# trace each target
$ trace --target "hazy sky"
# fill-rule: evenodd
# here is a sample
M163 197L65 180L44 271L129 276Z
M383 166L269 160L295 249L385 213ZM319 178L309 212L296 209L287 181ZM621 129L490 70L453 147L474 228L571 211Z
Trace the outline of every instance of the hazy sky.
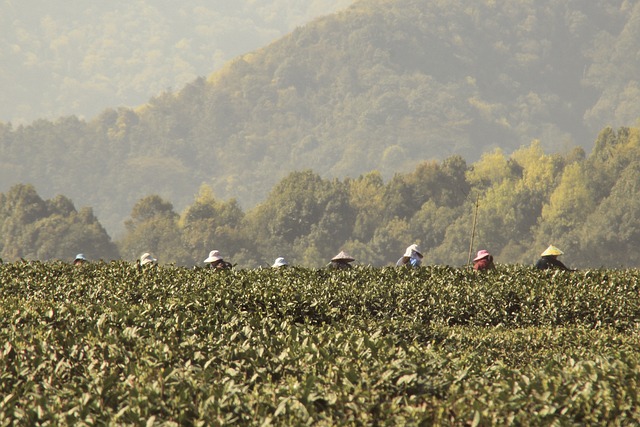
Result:
M113 0L106 2L79 0L0 0L0 90L4 102L0 103L0 121L10 121L15 124L27 123L39 118L53 119L72 114L88 119L108 107L135 106L168 89L177 89L199 76L207 76L234 57L264 46L317 17L346 8L353 0L183 0L179 2L166 0Z

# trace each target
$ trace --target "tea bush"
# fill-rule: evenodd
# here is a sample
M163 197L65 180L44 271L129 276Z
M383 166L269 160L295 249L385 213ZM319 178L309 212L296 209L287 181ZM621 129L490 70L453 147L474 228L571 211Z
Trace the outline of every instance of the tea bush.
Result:
M88 264L80 268L61 263L19 262L0 266L0 425L116 424L121 425L433 425L535 425L636 424L640 422L638 395L640 364L638 325L640 321L639 275L637 270L593 270L581 272L543 272L520 266L503 266L487 274L442 266L414 269L357 267L347 272L298 268L220 271L163 266L143 271L126 262Z

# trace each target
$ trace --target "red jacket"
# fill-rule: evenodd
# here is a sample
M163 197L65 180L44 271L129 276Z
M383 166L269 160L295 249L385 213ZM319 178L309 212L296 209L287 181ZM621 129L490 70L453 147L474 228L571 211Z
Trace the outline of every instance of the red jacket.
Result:
M477 261L474 261L473 269L478 271L483 270L491 269L494 268L493 259L494 258L490 255Z

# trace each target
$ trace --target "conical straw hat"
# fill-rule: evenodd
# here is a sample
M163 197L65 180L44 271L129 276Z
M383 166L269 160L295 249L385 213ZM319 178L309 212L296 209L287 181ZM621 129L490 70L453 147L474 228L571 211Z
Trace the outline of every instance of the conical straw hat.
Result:
M354 258L349 255L344 251L341 251L340 253L332 258L331 261L334 261L343 260L347 262L351 262L355 260Z
M551 245L540 255L543 256L551 256L555 255L556 256L565 254L560 249L552 245Z

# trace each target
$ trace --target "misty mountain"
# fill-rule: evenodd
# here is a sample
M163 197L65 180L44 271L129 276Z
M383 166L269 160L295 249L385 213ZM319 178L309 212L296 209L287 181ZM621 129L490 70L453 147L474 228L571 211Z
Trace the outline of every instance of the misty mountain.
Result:
M113 0L108 2L19 0L21 1L0 1L0 90L5 101L0 106L0 120L23 124L38 118L52 118L72 114L82 117L93 117L106 107L131 106L146 102L150 97L170 88L180 88L198 76L208 74L221 67L230 59L270 43L318 16L325 15L350 5L352 0L315 0L302 2L297 0L184 0L179 2L152 0Z
M53 121L38 120L27 126L3 125L0 129L1 192L17 182L33 183L45 198L60 191L82 205L90 205L110 232L117 231L134 202L147 194L161 194L179 209L191 202L201 183L211 184L217 197L238 199L245 208L262 200L275 183L292 170L311 169L326 177L354 176L377 169L388 179L396 172L411 170L419 161L461 154L471 162L487 151L500 146L507 153L538 138L546 151L565 151L576 145L590 149L601 127L631 125L640 115L637 77L640 73L637 43L640 27L640 4L623 0L507 2L388 0L360 1L344 11L314 21L267 46L235 59L207 78L193 80L178 91L164 91L139 108L108 109L88 122L70 116Z

